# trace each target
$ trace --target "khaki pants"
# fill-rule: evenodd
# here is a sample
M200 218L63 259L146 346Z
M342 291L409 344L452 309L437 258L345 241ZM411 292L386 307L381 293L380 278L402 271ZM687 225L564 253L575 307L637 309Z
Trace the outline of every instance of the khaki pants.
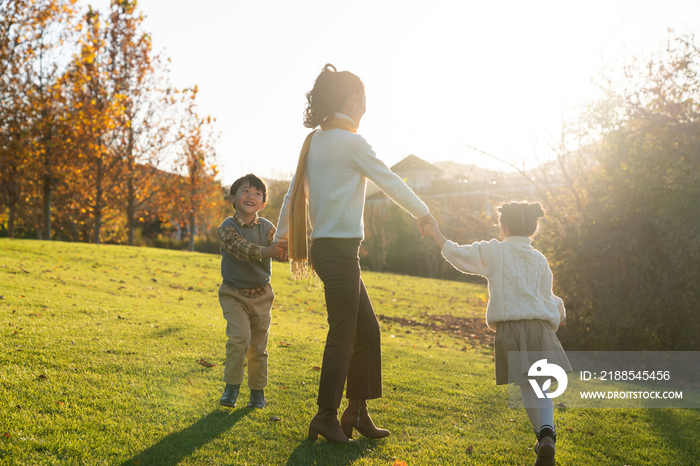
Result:
M267 366L268 355L267 348L268 337L271 320L271 309L274 299L272 287L268 284L264 294L254 298L246 298L242 292L222 284L219 290L219 298L224 317L227 322L226 333L228 340L226 344L226 362L223 380L228 384L237 385L242 383L244 376L244 364L247 356L248 368L248 387L253 390L259 390L266 387L268 371Z

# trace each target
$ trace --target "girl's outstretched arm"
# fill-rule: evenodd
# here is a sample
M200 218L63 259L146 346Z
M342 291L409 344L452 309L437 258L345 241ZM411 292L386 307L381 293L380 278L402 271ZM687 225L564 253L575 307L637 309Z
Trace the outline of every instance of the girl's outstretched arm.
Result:
M431 222L423 226L423 232L433 237L440 249L442 248L447 239L443 236L438 227L437 224Z

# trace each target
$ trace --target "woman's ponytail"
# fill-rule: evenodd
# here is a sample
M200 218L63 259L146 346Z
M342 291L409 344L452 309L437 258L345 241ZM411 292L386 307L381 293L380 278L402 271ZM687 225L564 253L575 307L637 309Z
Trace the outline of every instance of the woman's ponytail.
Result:
M335 66L329 63L325 65L323 69L316 79L312 90L306 93L306 97L307 101L304 112L304 126L308 128L314 128L319 125L327 118L338 112L342 111L347 100L353 93L364 94L364 86L361 80L355 75L347 71L338 72Z

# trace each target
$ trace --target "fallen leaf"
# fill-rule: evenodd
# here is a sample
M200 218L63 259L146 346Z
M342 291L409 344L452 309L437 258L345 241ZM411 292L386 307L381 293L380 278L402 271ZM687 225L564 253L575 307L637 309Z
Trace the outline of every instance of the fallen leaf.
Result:
M47 377L46 375L42 374L37 377L41 379L46 379Z
M7 438L11 436L12 435L8 432L5 432L4 435L5 438Z
M393 466L407 466L407 463L404 462L397 459L396 459L393 464Z
M57 401L55 402L59 405L65 405L65 402L61 401Z
M466 450L468 454L472 454L474 449L473 446L470 445Z
M279 343L279 346L284 347L288 347L292 345L292 344L285 341L283 341Z
M281 418L280 418L276 416L270 416L269 421L276 422L281 421Z
M207 367L214 367L217 365L208 362L203 359L200 359L199 364L204 366Z
M588 430L587 435L592 436L595 434L591 431L589 431Z
M322 368L318 366L314 366L313 365L312 370L316 371L320 371L321 369Z
M571 427L567 427L566 430L569 432L573 433L574 431Z
M565 404L563 403L559 403L558 402L557 407L562 408L566 408Z

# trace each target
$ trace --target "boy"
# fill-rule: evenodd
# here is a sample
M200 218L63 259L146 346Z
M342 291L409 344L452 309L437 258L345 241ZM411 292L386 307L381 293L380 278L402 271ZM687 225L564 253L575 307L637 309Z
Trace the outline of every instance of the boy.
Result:
M248 366L248 385L251 391L248 407L263 408L268 404L263 391L267 383L267 342L271 319L271 312L274 296L270 282L272 257L285 259L285 243L272 243L276 229L271 222L258 216L257 212L265 206L268 188L261 179L251 173L233 182L230 191L229 199L235 210L234 215L225 219L218 230L218 234L222 257L221 265L222 281L219 291L219 299L227 325L226 363L224 371L225 389L219 405L235 407L244 373L244 364L247 356Z

